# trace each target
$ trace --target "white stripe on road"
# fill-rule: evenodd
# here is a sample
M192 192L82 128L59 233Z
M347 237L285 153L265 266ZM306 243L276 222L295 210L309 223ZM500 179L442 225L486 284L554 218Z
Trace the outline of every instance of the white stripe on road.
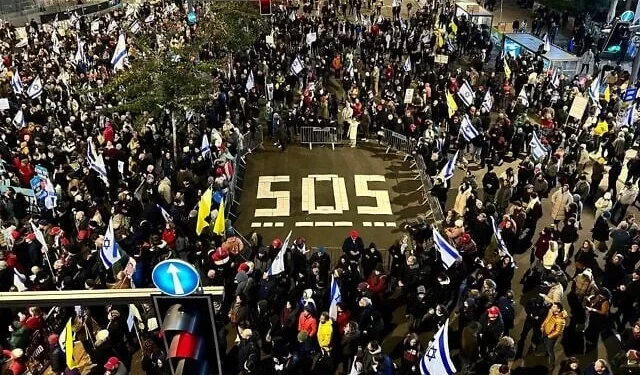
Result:
M333 226L333 222L315 222L315 226L318 227L331 227Z
M386 226L389 227L396 227L396 223L394 222L386 222Z
M284 227L284 222L275 222L275 227L280 228Z
M263 225L262 224L261 222L254 222L252 223L251 224L251 228L259 228Z
M295 222L295 227L313 227L314 225L314 223L312 222Z
M352 222L350 221L336 221L338 222L334 222L334 226L339 227L349 227L353 226Z
M385 225L385 223L383 222L375 222L373 223L374 227L384 227Z
M268 228L273 227L273 222L264 222L263 224L263 228Z
M371 227L372 225L372 223L367 221L366 221L362 223L363 227Z

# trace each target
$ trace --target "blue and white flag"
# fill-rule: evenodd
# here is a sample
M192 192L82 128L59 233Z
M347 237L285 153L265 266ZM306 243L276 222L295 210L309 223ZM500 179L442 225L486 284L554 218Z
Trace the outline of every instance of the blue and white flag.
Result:
M631 105L625 112L623 120L623 125L625 125L630 127L632 126L634 122L635 112L635 106Z
M77 64L87 64L87 60L86 55L84 49L84 44L80 39L78 36L77 41L77 49L74 61Z
M447 319L437 332L427 348L423 357L420 361L420 370L422 375L451 375L457 372L450 356L448 339L449 319Z
M559 88L560 82L558 70L556 67L553 71L550 81L550 83L555 89Z
M594 78L588 89L588 93L593 102L599 105L600 91L600 81L599 77L594 77Z
M128 56L127 48L126 47L126 42L124 34L120 34L113 56L111 60L111 63L113 67L114 71L118 71L120 69L124 69L124 65Z
M504 241L502 237L497 223L493 216L491 216L491 220L494 234L497 242L498 248L503 255L507 255L513 262L513 258L508 250Z
M207 134L204 134L203 136L201 145L200 150L202 156L204 159L207 155L208 153L210 156L211 152L210 143Z
M411 61L409 56L407 56L407 59L406 59L403 67L404 71L408 72L411 71L412 65L411 66Z
M464 81L458 91L458 95L463 102L467 107L471 107L473 105L475 98L475 94L471 87L467 81Z
M635 100L637 96L638 88L636 87L628 87L625 91L623 98L623 101L626 102L630 102Z
M105 185L109 186L109 184L106 167L102 156L97 153L95 149L91 138L88 138L87 145L87 154L86 158L89 168L92 169L98 173L98 175L105 184Z
M78 30L80 29L80 21L78 16L76 12L74 11L70 16L69 21L74 28Z
M455 151L457 152L449 159L444 167L441 172L439 176L443 178L444 181L448 180L454 175L455 171L455 166L456 164L459 151Z
M245 86L247 91L249 91L255 86L254 77L252 71L250 71L247 79L246 86Z
M158 204L156 204L160 211L166 223L171 222L173 221L171 216L163 207Z
M544 48L543 46L545 52L549 52L551 49L551 44L550 39L548 34L549 33L545 34L543 38L544 46Z
M332 276L331 280L330 291L330 299L329 316L335 321L337 318L337 306L341 301L341 292L337 280Z
M477 137L479 134L478 130L474 127L468 115L465 115L462 120L460 127L460 131L465 139L465 140L470 141Z
M148 24L154 23L152 22L155 20L155 16L152 14L150 15L149 16L145 18L144 22Z
M353 60L349 60L349 67L348 65L347 71L349 74L350 78L352 78L353 80L355 73L355 68L354 70ZM313 90L311 90L309 91L313 92Z
M485 112L490 112L492 108L494 101L494 100L490 93L490 90L487 90L482 103L482 108L483 108L487 111Z
M23 112L22 110L19 110L14 117L12 121L13 125L17 127L18 129L22 129L25 125L25 121L24 117Z
M32 99L38 98L43 92L43 88L40 76L37 76L33 81L27 90L27 95Z
M22 94L24 91L23 85L18 71L17 68L14 74L11 79L11 86L15 94L18 95Z
M456 248L447 242L442 236L437 229L433 229L433 236L434 244L437 250L440 254L441 260L447 270L460 256L460 255Z
M526 90L525 91L525 86L523 86L519 94L517 99L519 99L524 106L528 107L529 105L529 101Z
M111 220L108 227L107 231L104 237L103 245L99 248L100 257L106 269L110 269L113 265L115 263L122 258L119 249L119 247L115 239L114 231L112 225Z
M266 273L271 276L277 275L285 271L285 265L284 260L290 239L291 239L292 232L291 229L282 245L276 257L273 261L270 267Z
M13 280L13 284L17 289L20 292L27 290L27 288L25 284L26 280L26 276L18 271L15 267L13 270L14 274Z
M534 132L532 132L532 138L529 144L531 148L531 153L534 158L534 159L538 160L544 158L547 154L547 150L541 142L537 135L534 130Z
M298 55L296 57L292 63L291 66L290 70L293 75L296 75L300 73L305 67L303 62Z
M141 27L138 20L136 18L130 25L130 30L133 34L137 34L141 29Z
M54 29L51 34L52 48L53 52L59 55L61 54L61 44L59 40L57 35L58 33L56 29Z

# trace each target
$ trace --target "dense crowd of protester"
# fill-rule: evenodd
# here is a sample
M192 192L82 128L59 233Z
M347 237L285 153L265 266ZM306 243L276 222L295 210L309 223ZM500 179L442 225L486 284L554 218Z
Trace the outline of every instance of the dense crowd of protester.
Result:
M153 119L148 113L103 115L101 109L119 104L97 90L113 78L112 59L120 31L126 32L129 57L136 58L136 34L163 36L157 44L184 45L198 28L188 25L183 7L143 3L134 14L119 8L94 20L73 16L64 33L55 25L27 24L25 36L6 23L2 28L3 79L0 92L8 101L0 145L7 185L0 201L0 216L6 229L0 263L0 291L131 288L151 286L150 272L160 260L181 256L201 270L203 285L225 287L225 299L215 307L226 328L219 326L225 373L301 373L418 374L429 343L421 340L421 333L438 330L449 319L452 354L461 373L509 375L514 360L532 352L548 356L549 367L558 367L561 375L606 374L637 367L640 347L640 283L638 226L627 212L638 196L640 157L628 161L625 188L617 188L626 151L637 138L633 108L630 121L622 119L636 100L623 101L632 83L620 68L602 67L592 76L568 76L544 66L544 50L516 57L497 54L494 72L487 71L494 47L488 30L453 15L453 4L433 2L414 10L394 2L391 19L381 16L382 4L356 1L274 6L270 31L258 37L250 50L234 57L231 68L217 71L221 89L204 112L185 119L193 125L179 137L178 155L173 155L170 138L171 114ZM242 132L255 131L260 121L284 150L302 125L334 126L344 133L350 120L357 120L360 135L375 138L384 127L413 139L435 183L431 192L447 213L444 221L433 224L421 222L409 228L411 235L392 244L368 244L354 229L344 241L341 255L332 259L323 247L296 237L286 250L285 271L274 275L269 271L284 242L280 239L264 239L255 232L246 244L231 233L196 235L199 198L209 186L215 191L214 211L228 192L234 172L231 162L242 147ZM1 309L3 346L12 375L23 375L29 362L26 354L37 331L44 331L49 364L54 374L79 372L68 368L60 346L59 328L50 328L51 316L72 317L77 335L95 366L89 372L124 375L131 370L133 353L142 347L142 369L149 374L168 374L165 348L151 309L143 305L139 336L127 324L128 306L112 306L46 313L35 307L26 310ZM99 256L109 223L130 266L107 268ZM576 358L618 332L621 349L607 360L581 364ZM466 171L454 202L448 201L449 182L439 174L455 151L462 153L457 162ZM531 265L519 283L535 297L514 301L514 254L530 249ZM409 329L395 350L384 350L395 308L403 308ZM435 229L462 255L448 268L431 241ZM45 182L45 196L30 204L21 192L38 176ZM568 115L575 95L592 98L583 116ZM597 218L593 228L582 228L583 208L593 204ZM334 280L341 290L341 301L330 315L329 293ZM104 158L104 175L95 168L92 149ZM478 164L485 171L480 182L467 167ZM211 141L210 157L201 151L203 134ZM527 312L522 327L515 327L516 310ZM493 169L505 161L516 162L502 174ZM258 119L260 97L268 99L263 118ZM498 244L491 222L496 220L504 246ZM467 121L478 134L470 136L460 128ZM409 104L403 100L407 88L415 90ZM473 91L472 99L457 93L467 87ZM545 212L541 201L551 199L551 212ZM237 339L233 347L227 348L227 335ZM542 27L551 34L558 21ZM590 230L590 241L576 242ZM556 359L560 341L565 355ZM15 77L25 89L19 94ZM531 123L527 113L540 119ZM447 54L448 62L435 59Z

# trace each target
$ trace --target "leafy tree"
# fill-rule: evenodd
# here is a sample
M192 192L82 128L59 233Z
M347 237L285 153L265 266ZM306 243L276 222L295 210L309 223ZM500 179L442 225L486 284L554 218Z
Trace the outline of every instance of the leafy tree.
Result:
M211 2L202 5L197 11L198 17L195 32L191 32L190 39L181 44L177 42L186 33L178 29L170 31L164 29L160 41L154 33L129 38L129 59L130 65L126 70L118 72L114 78L103 90L105 94L115 96L120 104L110 109L110 113L129 111L135 115L147 111L150 115L159 117L164 109L180 113L190 110L198 111L208 103L217 89L221 72L226 71L233 55L249 47L266 23L253 2Z

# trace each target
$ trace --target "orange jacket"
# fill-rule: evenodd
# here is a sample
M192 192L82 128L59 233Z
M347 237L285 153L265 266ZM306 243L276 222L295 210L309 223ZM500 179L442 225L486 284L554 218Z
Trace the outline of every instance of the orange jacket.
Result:
M298 332L305 331L309 334L309 337L315 337L317 332L317 322L316 318L309 314L306 318L304 313L299 315L298 326Z

